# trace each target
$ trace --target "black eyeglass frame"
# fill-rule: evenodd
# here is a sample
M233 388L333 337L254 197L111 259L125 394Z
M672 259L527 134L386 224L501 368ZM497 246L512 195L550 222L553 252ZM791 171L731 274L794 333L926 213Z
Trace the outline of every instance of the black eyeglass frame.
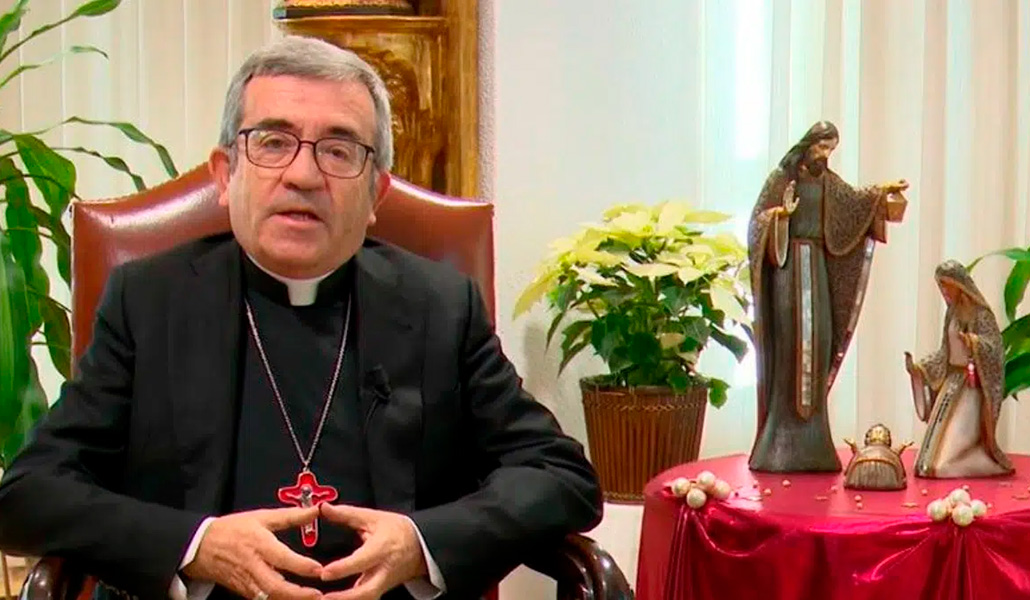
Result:
M244 139L244 154L249 162L263 168L285 168L291 165L296 159L303 145L307 144L311 146L315 163L320 172L330 177L341 179L354 179L360 177L363 173L370 157L376 153L375 148L369 145L347 137L326 137L315 140L305 140L290 132L279 129L262 127L241 128L237 133L237 138L242 135ZM339 175L329 172L321 166L317 149L319 143L330 140L337 142L346 142L354 144L364 149L366 154L360 164L361 168L354 175L348 176ZM292 156L280 165L261 164L253 159L250 154L249 139L254 132L271 132L289 136L297 140L297 144Z

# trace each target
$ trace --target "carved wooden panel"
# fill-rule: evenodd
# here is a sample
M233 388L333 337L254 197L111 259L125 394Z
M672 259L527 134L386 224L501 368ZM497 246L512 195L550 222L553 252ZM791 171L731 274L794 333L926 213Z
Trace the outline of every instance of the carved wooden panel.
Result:
M354 51L376 68L383 77L390 93L395 141L394 173L418 185L450 195L474 197L478 191L477 58L476 54L477 12L476 0L284 0L275 12L276 21L285 32L319 38Z

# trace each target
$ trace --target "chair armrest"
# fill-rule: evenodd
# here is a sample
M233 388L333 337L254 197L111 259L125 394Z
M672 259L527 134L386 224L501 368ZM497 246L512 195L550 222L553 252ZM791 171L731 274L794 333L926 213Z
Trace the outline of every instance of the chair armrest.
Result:
M86 576L80 571L74 568L65 560L53 557L45 557L33 566L26 578L19 595L19 600L75 600L84 589L87 582Z
M583 535L574 534L566 537L558 547L546 549L531 560L526 563L527 567L554 579L558 585L558 600L633 600L634 595L624 575L612 557L593 540Z

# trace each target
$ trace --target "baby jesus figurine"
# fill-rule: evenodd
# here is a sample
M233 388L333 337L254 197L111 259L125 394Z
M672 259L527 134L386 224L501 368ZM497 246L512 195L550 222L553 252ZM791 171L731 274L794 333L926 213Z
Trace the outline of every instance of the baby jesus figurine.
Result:
M846 469L844 487L851 489L868 490L900 490L906 488L907 480L905 470L900 457L901 453L912 444L908 442L896 449L891 448L892 441L889 429L882 424L876 424L869 428L865 435L865 447L860 450L854 440L845 437L845 442L852 448L853 456Z

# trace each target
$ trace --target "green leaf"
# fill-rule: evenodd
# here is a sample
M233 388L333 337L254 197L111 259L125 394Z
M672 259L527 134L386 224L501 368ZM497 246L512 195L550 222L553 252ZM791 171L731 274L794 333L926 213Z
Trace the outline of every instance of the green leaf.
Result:
M736 337L726 333L717 328L712 328L711 333L711 337L728 350L734 355L738 362L742 361L745 357L748 351L748 346L746 342Z
M600 357L608 362L615 349L626 345L628 341L629 320L621 314L612 313L594 322L591 331L591 343Z
M104 161L107 165L116 170L127 174L131 179L137 191L143 191L147 187L142 177L131 170L125 161L119 157L113 156L108 156L94 150L88 149L81 147L54 147L53 150L79 153L89 155Z
M1006 397L1017 393L1030 387L1030 354L1021 354L1006 363L1005 368L1005 387L1004 394Z
M6 436L0 438L0 465L9 465L15 457L23 448L36 422L46 413L48 406L45 393L39 380L35 364L30 361L28 384L24 387L20 399L20 405L21 411L13 422L11 432Z
M677 284L666 285L661 288L661 301L670 315L679 315L689 304L691 298L694 294L690 288Z
M637 365L645 365L656 364L660 362L662 351L661 345L652 333L635 333L630 337L628 347L629 357L632 362Z
M65 379L69 379L71 375L71 333L69 316L65 309L50 297L39 298L39 305L44 323L44 335L51 359L55 367Z
M70 237L61 219L54 219L47 213L38 207L32 206L30 208L39 226L50 231L51 239L57 248L57 264L59 273L66 284L71 285L71 242Z
M727 402L727 391L729 388L729 384L721 379L713 378L708 378L709 397L709 401L712 406L716 408L720 408Z
M564 340L562 346L563 350L570 346L571 344L570 340L575 341L586 335L589 342L589 338L588 334L592 325L592 321L586 320L582 320L569 324L563 331L563 336Z
M1004 302L1006 315L1009 321L1015 320L1015 312L1018 306L1022 302L1030 277L1030 260L1025 261L1021 260L1014 264L1006 281L1004 288Z
M108 58L108 56L104 51L92 46L80 46L76 45L71 47L66 51L62 52L39 63L32 63L20 65L2 80L0 80L0 89L11 80L23 73L29 71L44 67L52 63L66 55L71 54L96 53Z
M612 349L606 360L608 366L610 371L618 376L620 381L625 384L626 378L625 372L636 369L638 370L644 367L644 365L638 365L633 363L629 356L629 352L627 346L619 346Z
M5 448L15 432L18 421L23 411L23 399L31 382L30 330L28 320L29 299L23 272L16 264L7 236L0 236L0 448ZM0 460L6 460L5 454Z
M12 9L0 16L0 50L1 52L6 43L9 34L19 29L22 18L27 11L27 6L28 0L19 0Z
M984 255L977 258L968 265L967 271L972 271L983 259L994 256L1004 256L1015 261L1030 261L1030 249L1026 249L1014 247L992 252Z
M590 342L589 338L585 338L578 342L563 350L563 356L559 366L559 370L558 373L561 374L572 359L588 346Z
M121 0L92 0L79 6L72 14L72 18L80 16L85 16L89 17L100 16L112 11L119 6Z
M553 306L558 310L563 312L568 310L576 297L579 290L579 281L574 278L569 278L554 289L551 296Z
M675 392L680 393L686 390L690 383L690 380L686 373L682 371L676 371L668 376L667 381L669 385Z
M9 48L5 50L0 55L0 64L5 59L16 51L23 45L35 38L58 27L74 18L74 16L68 16L57 21L43 25L32 31L29 35L22 38L16 43Z
M1030 338L1030 315L1025 315L1009 323L1001 333L1004 347L1007 355L1015 348L1020 346Z
M165 147L144 134L136 127L130 123L101 121L85 119L78 117L70 117L63 122L66 123L75 123L98 126L106 126L115 128L132 141L152 147L158 155L169 177L174 178L178 176L178 173L170 155Z
M27 134L15 135L15 142L20 157L27 172L34 176L33 181L49 208L52 217L59 219L66 209L75 190L76 174L73 163L53 150L37 137Z
M684 350L690 351L698 349L706 345L711 334L712 328L704 318L700 317L686 317L681 320L683 327L683 332L687 338L684 343Z
M7 239L12 258L20 269L27 287L43 295L49 293L49 280L41 263L42 251L37 226L37 222L32 210L28 187L21 173L10 158L0 159L0 180L4 181L6 209L5 214L8 230L2 233ZM27 308L26 321L30 337L42 322L36 302L30 302Z

